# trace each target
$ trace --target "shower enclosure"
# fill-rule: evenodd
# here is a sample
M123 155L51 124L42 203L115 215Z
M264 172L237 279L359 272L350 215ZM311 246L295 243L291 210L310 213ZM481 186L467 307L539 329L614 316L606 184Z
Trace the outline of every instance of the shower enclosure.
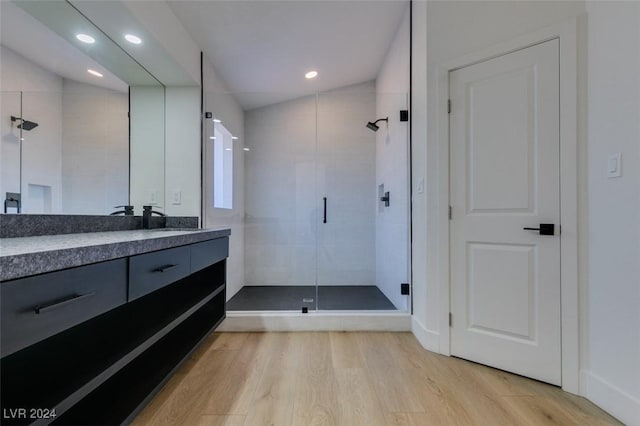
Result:
M242 168L243 186L235 194L243 193L243 211L235 212L243 215L243 277L240 289L230 285L228 311L407 311L410 307L410 296L401 292L401 284L410 282L409 256L409 122L400 120L400 110L407 110L408 98L406 93L376 93L375 81L342 89L298 98L246 111L244 115L244 134L233 147L233 155L242 156L242 162L233 163ZM206 139L214 143L219 137L213 125L205 127ZM366 123L389 116L389 121L378 121L379 131L373 131Z

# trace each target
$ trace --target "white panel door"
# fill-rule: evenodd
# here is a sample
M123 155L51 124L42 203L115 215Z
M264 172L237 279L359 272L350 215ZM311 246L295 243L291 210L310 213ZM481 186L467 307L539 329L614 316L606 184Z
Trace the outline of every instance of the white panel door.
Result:
M451 183L452 219L451 224L451 351L453 355L557 385L561 384L559 184L559 40L553 40L450 72L450 91L452 106L450 117ZM542 224L555 224L554 236L523 228L537 228Z

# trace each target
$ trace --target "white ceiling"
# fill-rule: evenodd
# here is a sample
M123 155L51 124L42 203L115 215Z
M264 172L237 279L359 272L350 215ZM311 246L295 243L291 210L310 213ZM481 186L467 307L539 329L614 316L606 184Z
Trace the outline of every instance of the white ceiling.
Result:
M252 0L218 1L171 0L168 4L213 64L218 74L246 110L317 92L329 90L375 79L408 5L407 0L372 0L366 1L344 0L304 0L290 1ZM320 73L314 80L305 80L304 73L313 69Z
M62 77L114 90L126 92L128 89L128 85L98 63L33 17L11 2L0 0L1 30L0 43L42 67ZM100 78L90 75L87 71L88 67L103 73L104 77Z

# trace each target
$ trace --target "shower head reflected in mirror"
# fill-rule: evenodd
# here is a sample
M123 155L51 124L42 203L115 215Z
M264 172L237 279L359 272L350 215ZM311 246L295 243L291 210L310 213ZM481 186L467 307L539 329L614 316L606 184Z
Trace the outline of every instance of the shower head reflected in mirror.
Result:
M25 120L20 117L11 116L11 121L14 122L18 121L21 123L17 125L17 129L22 129L26 131L29 131L33 129L38 126L38 123L33 122L26 120Z
M366 127L375 132L377 132L379 128L380 127L376 124L379 123L377 122L384 121L388 123L388 117L386 118L379 119L373 122L368 122L366 126Z

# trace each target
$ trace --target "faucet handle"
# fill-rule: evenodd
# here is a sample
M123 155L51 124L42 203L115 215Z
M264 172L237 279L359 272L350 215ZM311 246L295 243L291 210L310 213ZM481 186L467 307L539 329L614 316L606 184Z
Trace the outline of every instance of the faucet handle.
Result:
M116 206L113 208L124 208L124 211L125 215L133 215L134 209L135 208L131 205L119 205L121 206Z

